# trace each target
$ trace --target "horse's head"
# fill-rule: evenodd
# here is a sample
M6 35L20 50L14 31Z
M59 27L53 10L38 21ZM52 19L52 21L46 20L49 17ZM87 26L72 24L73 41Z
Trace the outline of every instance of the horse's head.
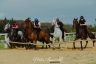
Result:
M76 27L79 23L78 22L78 18L74 18L73 23L73 28L77 28Z
M24 29L33 28L34 24L33 23L30 19L26 19L23 24L23 27Z
M8 32L10 29L10 25L11 24L7 23L4 28L4 32Z

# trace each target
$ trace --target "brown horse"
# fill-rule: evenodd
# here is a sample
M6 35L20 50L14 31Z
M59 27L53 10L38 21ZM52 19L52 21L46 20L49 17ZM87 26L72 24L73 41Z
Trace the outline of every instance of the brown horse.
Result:
M24 31L25 42L27 42L31 41L33 43L34 42L35 44L37 40L37 36L36 33L32 31L33 25L33 23L28 19L26 19L22 25L23 25ZM26 47L27 49L31 47L31 45L27 45Z
M50 36L48 32L43 30L42 29L39 33L39 36L34 29L34 25L33 22L30 21L32 20L26 19L23 24L23 27L25 31L25 36L27 40L27 41L31 41L32 43L35 42L36 44L36 41L40 41L43 42L43 45L45 41L47 45L49 43L52 42L50 40ZM44 46L41 47L44 48ZM47 46L46 47L47 49ZM49 47L50 47L50 46L49 45Z

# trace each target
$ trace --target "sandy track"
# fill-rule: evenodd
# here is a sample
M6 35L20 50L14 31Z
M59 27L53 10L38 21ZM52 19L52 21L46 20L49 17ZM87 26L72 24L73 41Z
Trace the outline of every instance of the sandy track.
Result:
M72 42L69 46L69 42L67 45L66 43L67 47L68 48L64 47L61 49L54 49L56 50L49 49L45 49L31 50L33 49L29 50L21 49L22 48L16 49L10 49L0 50L0 64L96 64L96 47L93 48L92 45L92 43L90 43L88 44L88 48L87 48L82 51L79 49L72 49ZM76 45L77 47L77 44Z

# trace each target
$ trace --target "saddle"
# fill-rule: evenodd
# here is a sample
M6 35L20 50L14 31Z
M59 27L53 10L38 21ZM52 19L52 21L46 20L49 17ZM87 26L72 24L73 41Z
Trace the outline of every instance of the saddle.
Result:
M34 28L34 31L37 35L38 38L41 30L40 28Z

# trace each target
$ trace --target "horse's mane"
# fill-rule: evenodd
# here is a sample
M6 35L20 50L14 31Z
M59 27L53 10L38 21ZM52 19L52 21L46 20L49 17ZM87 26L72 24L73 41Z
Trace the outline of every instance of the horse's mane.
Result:
M32 20L25 20L24 22L27 26L27 28L33 28L34 26L33 22L30 21Z
M79 28L79 24L78 19L75 19L74 17L73 24L73 28L76 28L78 26Z

